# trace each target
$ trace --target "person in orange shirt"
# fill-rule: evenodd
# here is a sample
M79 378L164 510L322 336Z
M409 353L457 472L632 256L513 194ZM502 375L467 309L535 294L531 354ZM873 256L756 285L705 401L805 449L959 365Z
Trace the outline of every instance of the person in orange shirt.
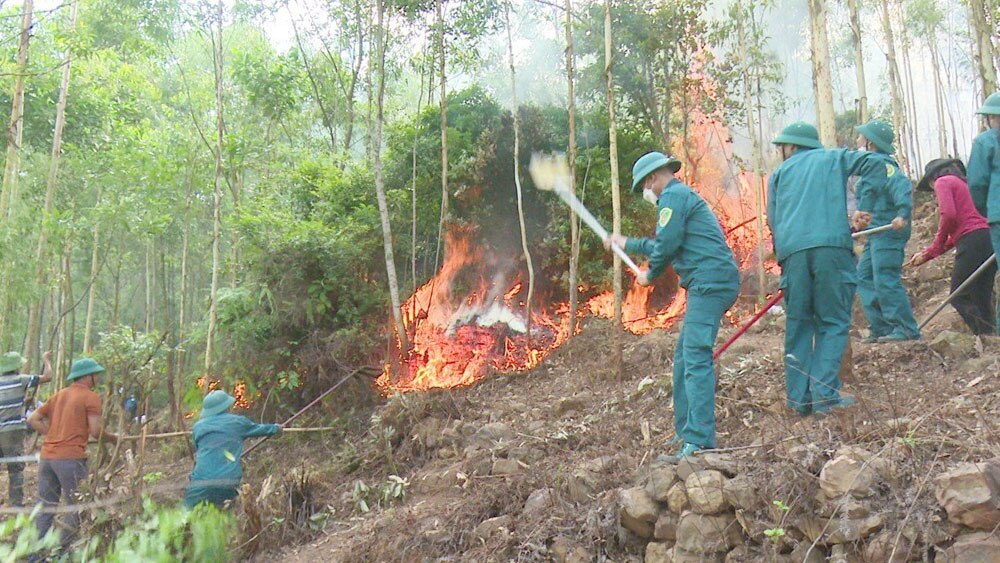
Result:
M74 362L66 379L71 384L54 395L33 413L27 421L34 429L46 437L41 448L38 475L38 498L47 510L59 505L61 495L71 504L79 484L87 475L87 462L86 447L90 437L98 439L102 436L113 442L117 441L117 436L103 430L101 414L101 398L93 390L105 369L93 359L81 358ZM62 535L61 543L65 547L72 543L81 518L78 512L70 512L66 519L66 526L70 531ZM35 521L39 536L44 536L52 526L54 512L43 510Z

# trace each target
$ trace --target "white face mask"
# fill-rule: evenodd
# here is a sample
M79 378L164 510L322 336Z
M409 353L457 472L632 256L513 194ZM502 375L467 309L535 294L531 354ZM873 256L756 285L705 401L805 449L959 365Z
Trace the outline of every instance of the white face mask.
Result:
M643 199L647 202L655 206L659 205L658 204L658 198L653 190L647 188L643 189Z

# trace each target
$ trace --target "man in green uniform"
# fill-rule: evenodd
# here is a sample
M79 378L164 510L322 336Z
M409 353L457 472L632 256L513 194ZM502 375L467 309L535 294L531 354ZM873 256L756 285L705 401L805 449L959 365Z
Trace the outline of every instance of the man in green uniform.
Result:
M861 229L869 222L876 227L891 223L894 230L869 236L858 264L858 284L857 289L870 330L867 342L897 341L919 339L920 332L901 278L906 244L911 235L910 220L912 208L912 184L892 157L894 135L891 125L881 120L873 120L858 127L860 146L873 153L884 166L887 180L883 185L863 179L857 183L858 209L854 215L855 227Z
M874 153L841 149L823 149L815 126L798 121L788 126L772 142L779 147L784 160L770 176L767 201L767 219L773 235L776 257L782 269L781 282L785 297L787 314L785 344L787 399L789 407L803 415L828 412L833 408L852 405L855 401L848 395L841 395L839 373L841 359L847 345L852 302L857 278L857 269L847 212L846 187L848 176L861 175L863 180L878 184L885 182L885 167Z
M731 307L738 295L740 279L733 253L727 245L718 220L701 197L691 188L674 177L682 162L658 152L651 152L638 159L633 166L632 192L643 191L644 199L659 206L655 238L626 238L617 234L604 241L607 248L613 242L629 252L646 255L649 259L648 268L636 280L639 285L648 285L671 264L680 278L680 285L687 290L687 306L682 329L675 348L673 374L676 442L682 443L676 459L684 458L699 450L716 447L715 424L715 377L712 350L723 314Z
M989 96L983 106L977 113L985 116L988 128L974 139L967 168L969 189L977 209L988 220L994 251L1000 253L1000 91ZM998 307L998 321L1000 321L1000 307Z
M246 417L227 412L236 402L235 398L220 390L214 390L205 397L199 421L194 425L192 432L196 450L196 460L185 494L184 503L186 507L192 508L201 502L209 502L221 508L225 501L235 498L238 493L237 489L242 479L241 457L243 452L243 443L246 438L277 434L282 428L276 424L257 424Z

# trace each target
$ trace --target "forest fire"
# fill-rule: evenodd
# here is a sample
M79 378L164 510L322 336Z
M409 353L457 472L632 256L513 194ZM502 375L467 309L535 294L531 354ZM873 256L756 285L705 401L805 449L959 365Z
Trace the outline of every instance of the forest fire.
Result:
M526 285L521 279L516 259L500 258L475 241L471 228L457 228L446 234L445 261L438 274L416 291L402 306L403 320L413 349L395 365L387 365L375 384L385 393L469 386L494 371L503 372L530 370L569 338L569 308L566 302L534 299L530 325L524 316ZM682 176L699 191L717 215L742 272L747 272L760 265L759 245L770 236L758 230L754 190L762 188L753 177L733 168L727 130L717 121L703 115L693 122L700 158ZM687 293L672 280L670 288L631 286L623 301L622 327L635 334L646 334L657 328L671 328L684 313ZM614 295L609 290L582 300L577 315L613 319ZM735 308L725 316L734 325L753 314L753 304L748 312ZM765 264L773 272L777 265Z

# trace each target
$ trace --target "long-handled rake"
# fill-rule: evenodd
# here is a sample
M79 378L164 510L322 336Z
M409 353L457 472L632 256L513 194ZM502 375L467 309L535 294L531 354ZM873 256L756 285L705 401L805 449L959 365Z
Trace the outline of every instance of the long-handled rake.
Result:
M536 187L541 190L554 192L582 219L584 223L600 237L603 242L610 236L608 232L576 196L571 192L571 175L564 155L555 155L547 156L536 152L532 156L529 166L529 172ZM640 269L621 247L612 242L611 249L636 275L640 276Z

